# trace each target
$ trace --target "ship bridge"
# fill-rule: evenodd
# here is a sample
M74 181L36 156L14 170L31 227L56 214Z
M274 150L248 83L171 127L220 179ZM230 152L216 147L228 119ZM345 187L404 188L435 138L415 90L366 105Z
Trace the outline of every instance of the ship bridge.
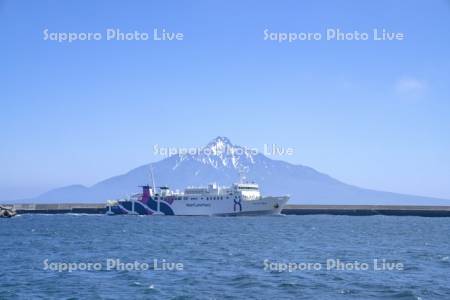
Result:
M233 185L234 189L241 194L244 200L258 200L262 197L261 196L258 184L252 183L239 183Z

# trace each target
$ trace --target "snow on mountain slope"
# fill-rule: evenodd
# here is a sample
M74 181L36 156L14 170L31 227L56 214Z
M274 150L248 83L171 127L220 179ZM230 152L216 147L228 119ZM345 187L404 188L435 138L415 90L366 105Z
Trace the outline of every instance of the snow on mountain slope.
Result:
M289 203L320 204L384 204L449 205L450 201L446 200L376 191L360 188L346 184L306 166L291 164L283 161L271 159L251 149L233 145L227 137L217 137L199 151L195 153L186 153L174 155L152 164L157 185L167 185L174 189L183 189L188 186L203 186L214 181L221 185L229 185L240 180L240 174L245 174L247 179L259 183L263 193L267 195L292 195ZM109 178L90 187L77 186L69 186L50 191L35 198L21 201L22 202L104 202L108 199L122 197L139 190L137 186L149 183L150 165L145 165L134 169L125 174Z
M179 161L175 168L181 163L186 160L194 160L200 162L205 165L208 165L216 169L231 168L241 171L245 171L249 165L255 163L255 150L233 145L227 137L218 137L213 140L207 145L194 154L179 154L178 157Z

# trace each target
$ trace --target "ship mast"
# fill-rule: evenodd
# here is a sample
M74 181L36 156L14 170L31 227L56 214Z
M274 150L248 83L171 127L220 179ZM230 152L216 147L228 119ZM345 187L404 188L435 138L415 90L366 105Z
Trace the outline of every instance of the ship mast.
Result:
M156 198L156 188L154 175L153 170L152 164L150 164L150 172L152 183L153 196L154 195ZM160 200L159 198L161 197L157 197L157 212L160 212Z
M246 179L246 177L244 172L245 171L241 169L240 171L239 169L239 176L240 182L241 184L245 183Z

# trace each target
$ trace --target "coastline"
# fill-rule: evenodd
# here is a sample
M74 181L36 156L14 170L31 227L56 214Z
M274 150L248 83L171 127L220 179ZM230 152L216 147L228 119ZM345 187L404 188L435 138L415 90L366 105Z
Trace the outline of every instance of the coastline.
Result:
M363 216L383 215L394 216L411 216L434 217L450 217L450 206L432 206L386 205L288 205L282 210L282 214L289 215L315 215L319 214L334 215ZM91 214L104 214L106 211L106 204L100 203L63 203L59 204L1 204L5 207L14 209L19 214L63 214L68 213Z

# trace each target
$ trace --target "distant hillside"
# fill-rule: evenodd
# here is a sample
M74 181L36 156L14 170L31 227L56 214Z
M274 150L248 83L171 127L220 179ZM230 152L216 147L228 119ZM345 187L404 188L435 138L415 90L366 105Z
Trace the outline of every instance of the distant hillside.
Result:
M223 186L239 181L240 173L244 173L249 180L258 182L264 195L276 195L287 194L291 195L290 204L359 204L450 205L450 200L446 200L385 192L365 189L346 184L306 166L296 165L281 161L271 159L261 154L255 154L231 143L226 137L218 137L209 143L200 153L192 154L175 155L152 164L158 185L167 185L174 189L182 189L187 186L200 186L212 182L216 182ZM137 185L147 184L149 180L149 164L134 169L125 174L109 178L90 187L75 185L55 189L34 198L20 201L21 202L49 203L56 202L104 202L108 199L119 198L138 191Z

